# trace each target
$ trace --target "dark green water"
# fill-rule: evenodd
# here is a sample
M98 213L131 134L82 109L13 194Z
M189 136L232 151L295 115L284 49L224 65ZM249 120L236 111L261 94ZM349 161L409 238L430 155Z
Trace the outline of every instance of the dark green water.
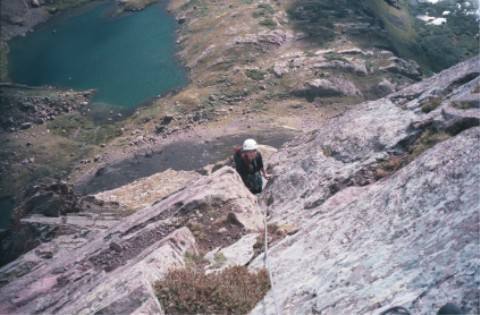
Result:
M10 220L11 212L13 209L15 204L13 198L7 197L3 198L0 198L0 229L4 229L8 227L10 223Z
M9 68L9 76L15 82L34 86L49 85L79 89L96 88L97 92L93 101L124 107L131 107L174 88L182 86L186 81L184 69L175 59L175 34L176 22L160 4L153 5L140 12L115 17L111 17L114 7L113 0L61 15L54 18L23 38L16 38L10 41Z

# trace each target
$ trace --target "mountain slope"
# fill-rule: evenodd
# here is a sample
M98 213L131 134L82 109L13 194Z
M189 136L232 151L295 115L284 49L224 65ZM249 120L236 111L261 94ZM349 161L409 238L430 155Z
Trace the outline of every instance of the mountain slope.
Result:
M287 232L272 242L270 263L274 277L273 288L252 314L274 314L273 300L274 296L286 314L378 313L392 306L401 305L417 314L430 314L447 301L455 302L469 312L478 312L478 232L480 156L479 100L480 84L479 58L467 61L426 80L377 101L360 104L353 110L329 120L325 126L290 142L271 158L273 178L261 197L261 203L247 190L234 170L227 166L201 177L183 188L128 217L113 221L104 216L88 212L49 219L33 216L22 220L59 227L63 233L0 269L0 311L11 314L40 313L110 314L115 313L157 314L163 311L152 290L153 282L162 279L170 268L184 268L191 254L208 259L220 252L225 258L205 267L211 270L234 264L248 265L252 269L263 267L263 258L254 242L263 226L262 208L269 213L269 224Z

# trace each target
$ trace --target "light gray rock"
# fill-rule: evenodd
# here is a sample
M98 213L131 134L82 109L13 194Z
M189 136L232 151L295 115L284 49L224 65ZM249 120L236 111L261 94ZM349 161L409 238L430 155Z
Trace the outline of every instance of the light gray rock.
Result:
M207 272L219 271L225 268L238 265L242 266L247 264L254 256L254 246L260 234L258 233L251 233L244 236L239 240L230 246L212 251L205 255L205 258L209 260L210 264L207 268Z
M479 271L476 266L480 260L478 233L478 224L480 209L480 194L478 190L480 170L480 128L474 128L438 145L388 179L365 187L353 187L336 195L320 206L311 209L311 215L303 224L301 231L271 249L270 262L275 281L276 295L284 314L377 314L390 307L398 305L404 306L413 314L432 314L442 305L450 301L462 306L470 313L478 314L478 283ZM274 314L273 295L272 290L264 300L266 304L266 314ZM264 303L260 303L251 314L265 314ZM297 207L290 210L291 217L303 210ZM260 256L253 264L258 267L264 265Z
M338 77L332 77L327 79L315 79L306 83L305 83L303 87L295 91L294 90L294 94L303 95L309 98L321 97L338 96L360 96L361 94L360 90L354 85L354 83L346 79Z
M342 70L356 74L360 76L366 76L368 73L365 62L363 61L358 61L358 60L353 62L340 60L334 60L332 61L324 61L313 65L314 68L323 69L331 69Z
M285 314L377 314L393 306L403 306L413 314L432 314L449 301L461 306L466 313L478 313L478 281L480 274L476 266L480 260L478 229L480 206L480 144L479 109L453 110L450 104L455 97L468 98L478 85L479 59L474 58L380 100L357 105L354 109L332 119L316 131L290 142L272 158L274 176L262 198L267 208L270 224L294 224L299 227L298 233L287 237L270 249L270 264L274 277L274 287L251 314L274 314L274 297ZM436 133L448 134L448 139L425 147L425 151L380 180L370 172L392 156L412 154L409 148L418 138ZM440 98L439 107L428 113L418 110L422 99L433 95ZM262 254L249 265L253 268L263 267Z

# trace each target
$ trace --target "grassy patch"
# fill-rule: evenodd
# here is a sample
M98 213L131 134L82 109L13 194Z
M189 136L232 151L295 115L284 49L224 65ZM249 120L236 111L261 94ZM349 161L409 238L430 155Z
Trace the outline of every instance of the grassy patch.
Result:
M421 154L438 143L442 142L453 136L445 131L430 129L426 129L407 149L406 153L399 155L392 155L386 160L378 164L374 171L374 175L377 180L393 173L407 165Z
M201 16L206 16L208 13L208 8L207 1L201 0L192 0L187 2L182 6L182 10L192 9L194 12L194 16L198 17Z
M421 109L423 113L428 113L436 109L441 103L443 98L441 97L429 97L427 98L421 102Z
M271 18L266 18L262 20L258 23L262 26L264 26L270 29L275 29L277 27L277 23Z
M184 258L186 266L189 269L201 269L208 264L208 262L204 257L203 255L196 254L188 252L187 251Z
M341 54L334 52L328 52L324 54L324 56L327 60L332 61L338 60L337 61L349 62L348 60L344 58Z
M328 157L332 157L334 153L334 152L330 145L323 145L322 148L322 152L324 156Z
M255 69L246 69L245 72L246 76L250 78L251 79L259 81L264 79L265 77L265 72L261 70Z
M55 134L63 137L67 137L74 140L89 144L97 144L105 143L112 139L121 135L121 131L113 124L96 125L89 119L75 113L73 114L63 115L48 123L48 127Z
M267 4L259 4L253 14L253 17L257 18L262 17L269 17L273 15L275 11L273 7L271 5Z
M480 100L476 99L471 99L473 100L468 100L456 101L452 102L452 106L459 109L465 110L475 108L480 108Z
M88 2L92 2L92 0L56 0L54 1L50 1L48 5L47 3L47 8L51 11L64 10L70 8L79 6Z
M267 270L261 270L256 273L249 272L247 268L242 266L234 266L217 273L206 274L198 269L182 269L169 271L164 280L156 282L154 286L157 296L164 309L167 314L196 314L200 313L207 314L246 314L261 300L270 288Z
M436 144L445 140L446 140L452 136L446 132L428 129L422 133L420 137L416 140L414 144L410 149L410 160L412 160L428 149L432 147Z

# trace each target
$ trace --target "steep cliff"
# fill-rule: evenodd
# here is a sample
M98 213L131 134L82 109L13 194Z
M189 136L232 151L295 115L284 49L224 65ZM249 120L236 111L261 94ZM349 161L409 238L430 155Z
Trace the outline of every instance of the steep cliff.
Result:
M274 179L263 196L272 223L297 225L300 230L271 249L270 262L275 282L263 305L261 302L252 314L273 314L275 297L286 314L376 314L394 306L403 306L413 314L433 314L446 302L457 303L469 314L479 313L478 270L476 266L479 259L480 162L479 59L475 58L443 72L436 76L380 100L362 104L319 129L288 144L273 158ZM259 258L251 265L260 267L264 262Z

